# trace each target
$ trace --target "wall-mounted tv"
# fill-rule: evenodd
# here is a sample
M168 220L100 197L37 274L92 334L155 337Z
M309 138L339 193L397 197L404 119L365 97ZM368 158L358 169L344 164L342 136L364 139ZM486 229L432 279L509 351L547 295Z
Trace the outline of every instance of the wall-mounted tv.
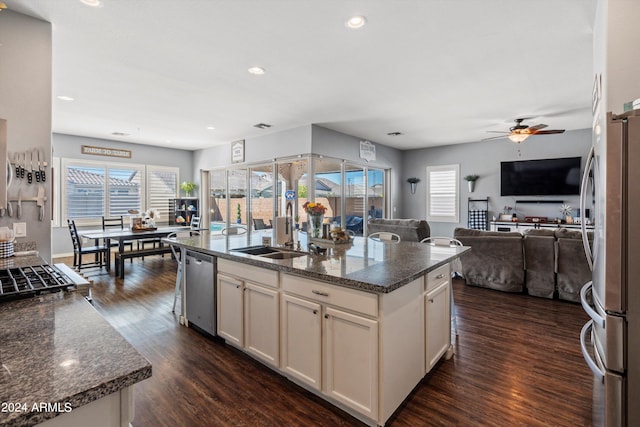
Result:
M501 196L524 196L565 195L578 195L580 191L581 174L580 176L581 157L571 157L567 158L559 158L519 161L501 162Z

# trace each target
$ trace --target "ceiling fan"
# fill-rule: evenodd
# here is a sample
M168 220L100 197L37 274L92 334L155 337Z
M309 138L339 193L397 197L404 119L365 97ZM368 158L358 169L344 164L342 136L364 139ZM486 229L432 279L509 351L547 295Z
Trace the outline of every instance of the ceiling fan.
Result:
M528 120L530 118L518 118L514 120L516 124L514 126L510 127L508 132L504 131L487 131L490 132L507 134L483 139L483 141L507 137L513 142L520 143L527 139L529 136L536 135L557 134L566 132L564 129L548 130L541 130L549 126L545 124L540 124L529 126L522 123L524 120Z

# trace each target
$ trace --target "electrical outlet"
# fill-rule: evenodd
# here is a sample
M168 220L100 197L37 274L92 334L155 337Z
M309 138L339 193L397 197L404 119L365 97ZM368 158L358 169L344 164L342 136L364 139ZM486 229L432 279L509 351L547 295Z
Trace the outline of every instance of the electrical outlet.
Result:
M27 237L27 229L25 221L20 223L14 223L13 226L14 237Z

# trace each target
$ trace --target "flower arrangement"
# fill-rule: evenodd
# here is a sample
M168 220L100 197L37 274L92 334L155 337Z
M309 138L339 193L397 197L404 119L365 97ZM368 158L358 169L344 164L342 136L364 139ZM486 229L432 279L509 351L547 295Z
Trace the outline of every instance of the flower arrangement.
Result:
M511 206L504 206L503 210L504 214L508 215L509 214L510 214L513 209Z
M469 175L466 175L463 179L467 181L472 182L476 181L479 177L479 175L473 174Z
M155 208L149 208L148 210L143 213L143 217L144 223L147 227L155 227L156 225L156 220L157 222L160 218L160 212Z
M564 205L561 205L560 210L564 216L568 216L573 212L573 208L570 205L566 204L562 204Z
M327 208L323 205L320 203L311 202L307 201L303 206L303 208L308 215L316 215L316 216L325 214Z
M180 186L182 190L186 193L187 196L190 196L191 192L196 188L196 184L190 181L184 181Z
M420 180L420 179L416 177L412 177L407 179L407 182L411 184L416 184L421 181Z
M155 220L161 219L160 218L161 216L159 210L155 208L149 208L148 210L144 212L144 216L145 218L149 218Z

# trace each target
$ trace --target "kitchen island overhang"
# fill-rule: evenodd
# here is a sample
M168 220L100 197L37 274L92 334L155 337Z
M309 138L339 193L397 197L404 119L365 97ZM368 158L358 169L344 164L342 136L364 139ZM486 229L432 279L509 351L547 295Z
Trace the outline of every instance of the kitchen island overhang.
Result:
M356 237L350 245L330 247L326 255L294 254L273 260L268 254L287 249L261 246L261 235L217 237L206 232L198 236L166 241L181 248L183 252L200 252L214 257L216 268L212 282L215 329L219 337L294 382L370 425L384 425L416 386L441 358L451 356L451 277L450 262L471 249L467 247L438 247L417 243L386 244ZM195 299L193 293L202 287L189 287L189 276L182 277L183 302ZM191 324L189 309L183 305L186 326ZM268 253L263 256L246 254L246 249L255 254Z

